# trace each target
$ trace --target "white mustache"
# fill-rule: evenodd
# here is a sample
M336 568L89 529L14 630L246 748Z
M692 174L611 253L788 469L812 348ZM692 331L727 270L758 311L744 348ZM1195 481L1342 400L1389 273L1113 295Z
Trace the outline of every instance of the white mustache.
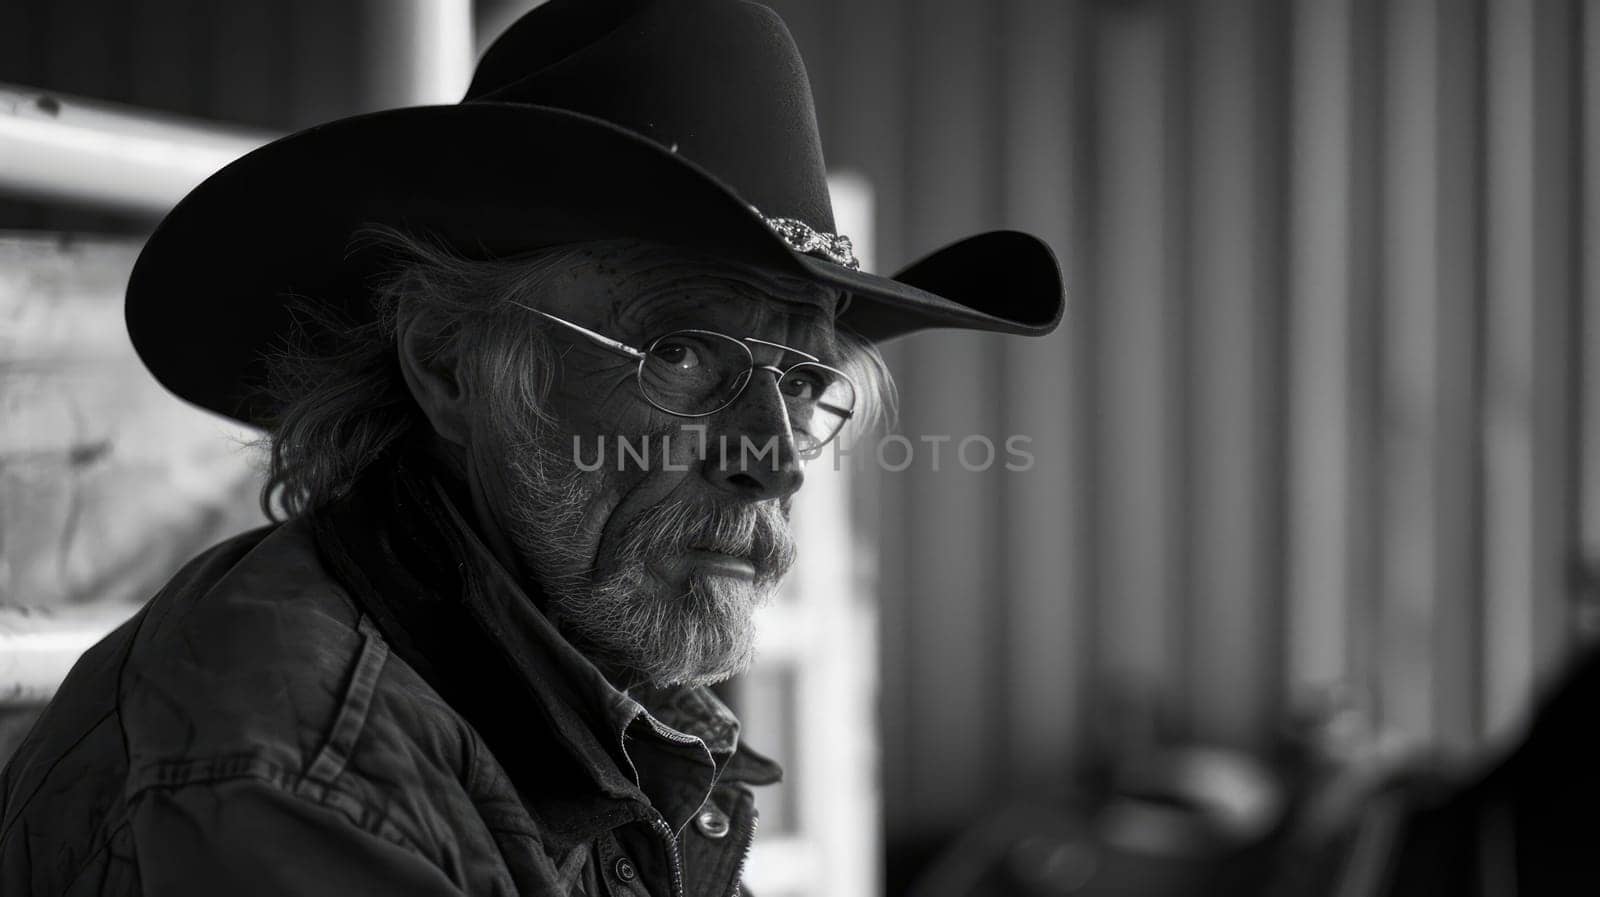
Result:
M675 501L652 506L628 524L621 536L618 552L619 557L631 559L664 553L678 555L694 549L703 549L748 559L756 568L758 581L771 581L781 578L795 560L796 550L786 517L775 501L735 506Z

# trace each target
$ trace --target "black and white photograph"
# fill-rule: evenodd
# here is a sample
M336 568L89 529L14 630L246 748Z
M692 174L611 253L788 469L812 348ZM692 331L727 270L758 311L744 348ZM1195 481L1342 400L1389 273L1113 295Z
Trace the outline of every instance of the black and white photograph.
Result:
M1600 339L1600 1L1582 0L0 0L0 897L1581 897L1600 891Z

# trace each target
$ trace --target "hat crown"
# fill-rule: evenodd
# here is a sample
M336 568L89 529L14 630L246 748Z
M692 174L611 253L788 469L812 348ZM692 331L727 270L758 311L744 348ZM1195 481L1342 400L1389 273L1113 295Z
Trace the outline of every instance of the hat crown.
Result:
M766 215L797 218L824 232L835 230L809 80L793 38L775 11L743 0L554 0L522 16L491 45L478 67L463 103L499 102L555 107L599 118L646 137L705 169Z

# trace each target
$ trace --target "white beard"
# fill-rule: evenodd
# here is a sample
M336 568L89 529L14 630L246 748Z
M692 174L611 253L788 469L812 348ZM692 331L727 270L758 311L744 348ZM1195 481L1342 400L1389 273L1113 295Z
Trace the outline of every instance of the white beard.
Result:
M608 669L657 687L712 684L746 671L755 657L755 610L769 600L795 557L785 515L774 502L725 507L671 501L646 509L620 532L611 568L597 577L592 567L591 546L582 534L587 511L599 490L598 473L581 471L556 452L524 440L509 464L510 538L549 599L551 618L588 657ZM693 543L752 558L759 573L755 580L690 571L676 589L652 571L680 556Z

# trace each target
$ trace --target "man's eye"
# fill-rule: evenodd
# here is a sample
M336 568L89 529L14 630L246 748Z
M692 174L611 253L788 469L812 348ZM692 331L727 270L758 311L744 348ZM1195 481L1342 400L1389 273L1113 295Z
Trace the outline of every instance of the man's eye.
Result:
M656 346L652 353L662 361L678 369L687 370L698 368L702 363L700 357L694 349L682 343L673 342Z
M812 374L796 373L785 378L784 391L789 396L805 400L810 400L814 398L821 392L823 385Z

